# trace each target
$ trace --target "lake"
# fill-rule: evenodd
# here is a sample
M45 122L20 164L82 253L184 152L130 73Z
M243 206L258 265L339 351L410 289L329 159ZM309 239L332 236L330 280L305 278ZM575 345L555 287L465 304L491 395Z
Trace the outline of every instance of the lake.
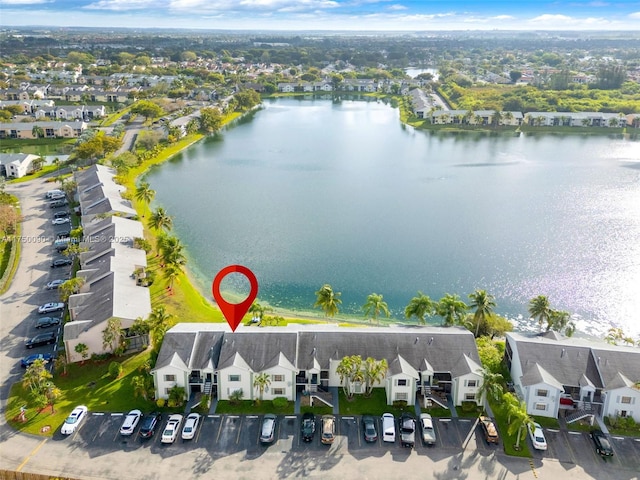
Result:
M519 330L528 330L527 303L534 295L547 294L553 307L572 312L582 333L598 334L613 324L637 335L640 331L636 317L640 309L640 141L614 136L485 134L469 132L459 134L417 131L400 123L398 110L380 101L287 98L267 101L262 108L221 132L189 148L171 161L151 170L146 178L157 192L154 206L164 206L174 218L174 230L188 247L189 267L208 298L213 276L226 265L237 263L250 267L260 281L259 301L296 312L313 311L314 293L325 282L342 294L342 312L362 316L361 306L372 291L383 295L395 318L401 319L406 305L419 289L436 300L446 293L458 293L464 300L476 288L485 289L497 297L497 312L515 320ZM222 287L239 294L248 291L243 277L226 279Z

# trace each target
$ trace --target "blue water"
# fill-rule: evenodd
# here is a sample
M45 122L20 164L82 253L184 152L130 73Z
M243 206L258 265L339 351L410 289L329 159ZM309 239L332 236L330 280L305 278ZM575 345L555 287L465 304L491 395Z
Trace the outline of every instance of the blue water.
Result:
M640 309L640 143L637 139L597 136L446 134L418 131L400 124L398 110L378 101L287 100L268 101L263 108L214 137L201 142L147 175L157 194L155 202L174 216L174 231L187 244L190 268L208 297L213 276L226 265L238 262L252 269L260 281L259 301L293 311L313 311L314 293L325 282L342 294L342 312L360 315L368 293L381 293L397 319L418 289L438 300L444 293L458 293L464 299L476 288L484 288L497 297L497 312L516 320L520 330L528 329L527 302L539 293L549 296L552 307L572 311L581 331L595 335L614 324L638 335L640 328L635 320ZM243 291L242 281L225 282L228 289Z

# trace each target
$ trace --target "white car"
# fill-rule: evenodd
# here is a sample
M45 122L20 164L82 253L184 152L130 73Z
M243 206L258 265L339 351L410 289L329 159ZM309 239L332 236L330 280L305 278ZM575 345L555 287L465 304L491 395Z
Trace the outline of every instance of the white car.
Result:
M136 409L131 411L125 416L124 420L120 429L120 434L124 436L132 435L136 427L143 415L141 411Z
M529 427L529 435L533 445L534 449L539 450L547 450L547 444L541 425L535 422Z
M176 439L179 431L183 416L179 414L174 414L169 416L167 423L161 437L161 443L173 443Z
M420 422L420 427L422 436L422 440L425 445L434 445L436 442L436 435L431 415L426 413L422 413L419 418Z
M65 217L63 218L57 218L53 220L52 219L52 224L55 225L60 225L71 222L69 217Z
M64 435L69 435L75 432L78 428L80 424L84 419L87 415L88 411L87 407L83 405L75 407L71 413L66 419L61 429L61 433Z
M190 413L186 418L182 432L182 439L184 440L193 439L197 430L201 417L199 413Z
M46 286L47 290L51 290L59 288L65 281L64 279L57 279L47 283Z
M54 303L49 303L42 305L38 308L38 313L43 314L47 313L51 313L59 311L64 310L64 303L58 302L52 302Z

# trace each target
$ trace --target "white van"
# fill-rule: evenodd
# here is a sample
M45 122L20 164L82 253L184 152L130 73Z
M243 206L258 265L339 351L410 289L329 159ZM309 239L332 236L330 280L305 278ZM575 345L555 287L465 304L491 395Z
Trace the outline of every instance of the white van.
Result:
M46 199L52 199L52 197L56 196L60 196L64 197L64 193L63 191L59 189L57 189L53 190L47 191L45 195Z
M395 420L394 416L390 413L384 413L382 416L382 423L383 441L386 442L394 443L396 435L395 434Z

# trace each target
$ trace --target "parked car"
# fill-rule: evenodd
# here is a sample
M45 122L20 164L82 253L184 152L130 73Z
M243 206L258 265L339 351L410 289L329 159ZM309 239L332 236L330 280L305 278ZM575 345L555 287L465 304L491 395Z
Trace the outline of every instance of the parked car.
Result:
M484 433L485 439L488 443L499 444L499 436L495 425L491 418L483 416L479 416L479 422Z
M53 326L60 325L62 321L62 317L54 317L46 316L48 317L43 317L37 320L35 327L38 329L41 328L47 328Z
M539 450L547 450L547 443L541 425L535 422L529 427L529 435L534 449Z
M62 190L58 189L53 189L55 190L50 190L46 192L45 197L47 199L51 199L52 196L57 195L64 195L64 193Z
M140 437L144 438L148 438L152 437L156 429L162 418L161 414L157 412L153 412L143 418L140 428L139 433Z
M50 362L54 356L49 353L41 353L37 354L30 355L21 359L21 367L26 368L35 362L36 360L41 359L46 362Z
M201 418L200 414L194 412L189 414L186 419L184 426L182 430L182 439L184 440L193 439L197 431L198 426Z
M66 419L61 429L61 433L64 435L69 435L75 432L79 427L80 423L84 420L87 415L88 410L86 406L81 405L76 407L75 407L71 413Z
M70 218L68 217L64 217L62 218L54 218L52 221L52 225L60 225L68 223L70 223Z
M399 426L401 441L401 446L411 448L413 448L415 444L415 438L416 422L414 416L406 412L401 415L400 420Z
M315 432L316 423L314 414L308 412L303 415L301 422L301 428L302 440L306 442L312 442Z
M56 238L57 239L67 238L70 237L70 228L64 228L64 225L63 228L55 232Z
M422 440L423 444L428 445L434 445L436 442L436 435L431 415L426 413L422 413L419 418L420 420L420 425Z
M54 219L69 217L69 212L68 210L64 210L62 211L58 211L54 213Z
M30 349L36 347L55 343L56 339L55 331L49 331L51 332L44 333L37 335L26 341L25 345L27 349Z
M371 443L376 442L378 438L377 433L376 426L376 422L374 417L370 415L363 415L362 420L362 425L364 438L365 442Z
M52 261L51 266L51 268L56 268L70 265L73 263L72 259L64 257L63 258L59 258Z
M613 456L613 450L611 444L605 434L599 429L595 429L590 432L590 436L594 444L597 453L604 457Z
M51 281L46 284L46 288L47 290L51 290L59 288L66 280L62 279L57 279L52 281Z
M276 420L276 416L272 414L265 414L263 419L260 437L260 442L265 444L273 442L275 438Z
M566 394L561 394L560 399L560 403L561 405L570 406L575 406L575 402L571 396L572 395Z
M393 443L395 442L395 420L394 416L390 413L384 413L382 416L382 421L383 441Z
M134 409L129 412L125 417L123 421L122 425L120 429L120 434L123 436L128 436L132 435L136 427L143 415L140 410Z
M62 193L56 193L52 194L49 198L50 200L55 201L62 200L66 198L64 192L60 192Z
M64 308L65 304L61 302L51 302L40 306L38 309L38 313L40 314L51 313L59 311L64 310Z
M173 414L169 416L169 417L161 438L161 443L172 443L176 440L178 433L180 429L180 425L182 422L183 416L179 414Z
M321 420L322 426L322 433L321 442L324 444L332 444L335 439L335 417L332 415L323 415Z
M65 206L69 203L68 202L65 197L61 199L58 199L50 202L49 205L50 208L58 208L64 206Z

